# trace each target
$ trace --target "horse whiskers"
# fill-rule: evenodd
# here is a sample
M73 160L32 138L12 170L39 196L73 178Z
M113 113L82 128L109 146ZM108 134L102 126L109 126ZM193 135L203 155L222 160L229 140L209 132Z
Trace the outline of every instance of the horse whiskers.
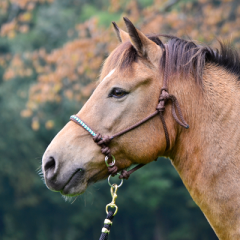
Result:
M40 177L41 179L44 183L46 185L43 172L42 171L41 164L36 170L36 171Z
M73 197L69 196L63 195L62 196L65 202L70 202ZM76 200L75 198L74 202ZM77 195L77 197L78 197L78 196Z
M40 165L36 170L39 174L42 173L42 166Z
M76 197L71 204L73 204L76 200L78 197L77 195Z

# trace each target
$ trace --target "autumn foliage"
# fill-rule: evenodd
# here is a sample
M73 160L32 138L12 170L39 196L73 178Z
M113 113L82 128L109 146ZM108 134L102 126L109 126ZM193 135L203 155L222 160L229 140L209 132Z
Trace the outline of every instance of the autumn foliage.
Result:
M110 20L107 27L101 24L98 16L93 16L90 18L71 27L67 32L67 41L60 47L47 51L44 47L27 52L20 52L12 54L9 53L0 55L0 65L5 69L3 76L4 81L11 81L17 77L33 79L34 81L29 90L26 108L21 111L21 117L32 117L33 121L32 127L36 130L39 128L38 120L41 116L39 106L51 102L56 102L60 104L67 99L73 101L82 102L87 99L95 87L95 83L98 77L101 66L107 55L117 46L118 42L112 29ZM109 0L108 13L119 15L117 23L120 27L124 28L122 17L126 16L130 19L145 33L162 33L171 34L181 37L190 38L195 40L202 44L209 43L213 46L217 46L217 38L233 42L236 48L240 48L239 35L240 37L240 6L237 1L226 0L216 1L198 0L200 1L171 1L153 0L146 8L136 0L128 1ZM53 0L37 0L33 1L27 0L1 0L0 5L1 13L8 12L11 4L22 10L14 17L10 21L6 21L1 27L0 36L10 40L18 37L18 34L27 34L31 29L31 23L35 7L39 4L52 4ZM54 124L52 121L45 125L47 129L51 128Z

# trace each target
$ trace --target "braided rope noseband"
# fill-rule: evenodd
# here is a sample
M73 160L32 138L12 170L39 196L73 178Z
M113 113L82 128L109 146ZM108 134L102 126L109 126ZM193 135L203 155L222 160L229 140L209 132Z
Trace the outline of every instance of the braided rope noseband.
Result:
M106 163L108 159L112 159L111 151L108 145L111 140L132 130L149 120L157 115L159 115L162 122L166 140L166 150L168 150L170 146L170 140L165 120L163 114L165 110L165 104L170 101L172 105L172 115L178 124L187 129L190 127L185 121L182 114L179 103L178 103L177 99L174 95L170 95L168 92L167 86L168 74L167 76L168 70L168 64L166 64L164 75L163 86L160 92L159 102L156 108L156 111L147 117L130 127L110 137L108 136L103 136L99 133L95 133L91 128L78 117L76 115L72 115L69 119L82 127L87 131L93 136L93 140L101 147L101 151L105 156ZM121 179L128 179L131 173L144 166L146 164L140 164L128 171L124 170L123 169L119 177ZM118 167L113 164L108 165L108 171L112 176L116 175L118 171ZM168 60L168 56L167 45L164 52L166 55L166 61ZM178 117L176 113L176 109L178 113Z

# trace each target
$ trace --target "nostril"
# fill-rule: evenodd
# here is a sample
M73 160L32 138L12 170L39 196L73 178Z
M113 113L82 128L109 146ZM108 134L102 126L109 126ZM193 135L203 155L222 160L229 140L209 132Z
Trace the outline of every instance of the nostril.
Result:
M46 171L50 170L54 171L56 164L56 162L54 158L52 157L50 157L48 161L45 165L44 170Z
M80 168L79 167L76 171L76 173L79 172L81 173L79 173L81 177L83 174L84 176L84 171L85 173L84 169Z

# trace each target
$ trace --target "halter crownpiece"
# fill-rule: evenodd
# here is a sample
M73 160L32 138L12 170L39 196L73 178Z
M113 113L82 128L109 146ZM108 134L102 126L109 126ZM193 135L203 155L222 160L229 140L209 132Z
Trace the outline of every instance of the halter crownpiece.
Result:
M166 141L166 150L170 149L170 140L169 135L166 124L163 114L165 110L166 103L171 102L172 106L171 110L173 118L175 119L178 124L187 129L189 128L189 126L184 119L181 111L180 106L175 96L168 93L167 85L168 79L167 69L165 68L163 83L163 87L161 89L160 93L159 102L156 108L156 111L137 123L130 127L110 137L108 136L103 136L99 133L95 133L87 124L75 115L71 115L70 119L82 127L87 131L93 136L93 140L101 147L101 152L106 156L105 159L108 169L110 175L114 176L117 174L118 170L117 166L115 165L115 158L111 155L111 151L108 145L112 139L119 136L124 134L136 128L157 115L159 115L162 123L165 135ZM124 170L123 169L119 177L121 179L128 179L131 173L144 166L146 164L140 164L128 171ZM166 62L168 58L168 48L169 47L165 46L164 54L166 54ZM114 163L110 164L107 163L107 159L111 159ZM179 115L175 114L177 109L178 114Z

